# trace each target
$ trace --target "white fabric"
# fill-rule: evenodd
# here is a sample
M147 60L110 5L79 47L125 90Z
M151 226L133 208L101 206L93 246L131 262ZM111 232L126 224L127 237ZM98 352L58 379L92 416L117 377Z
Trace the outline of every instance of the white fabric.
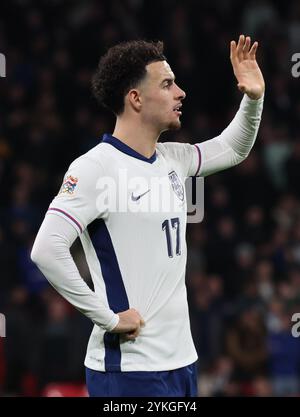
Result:
M201 155L201 163L199 167L199 152L194 145L175 143L158 143L156 150L157 156L155 162L149 163L127 154L108 143L102 142L72 163L65 177L72 176L77 182L73 192L60 193L53 200L45 220L35 241L32 257L54 287L82 312L92 319L95 325L89 341L85 363L88 368L105 371L105 355L104 336L105 330L111 330L117 322L116 316L109 307L107 288L110 284L109 276L104 277L101 262L102 253L94 247L87 226L99 219L103 220L111 240L130 307L138 310L146 323L136 341L121 342L121 371L158 371L174 369L193 363L197 357L191 334L185 283L186 251L185 233L186 229L186 200L180 198L180 190L186 176L196 175L197 171L203 176L228 168L242 161L248 154L255 140L261 115L263 99L253 101L244 96L239 110L231 123L220 136L197 145ZM135 196L145 193L138 204L146 204L156 196L151 184L153 177L161 178L162 195L172 195L174 204L168 211L148 212L114 212L112 207L99 203L99 181L106 176L118 183L120 169L129 181L141 176L145 181L145 186L128 191L127 197L129 201L133 191ZM81 278L69 252L69 248L74 240L76 233L80 236L94 284L95 294L91 292ZM171 256L167 244L167 225L169 230L172 247ZM124 187L120 183L114 194L118 196ZM175 173L175 180L170 181L170 173Z
M92 320L96 325L101 326L110 332L119 322L119 316L110 310L107 304L107 300L101 293L97 294L91 290L82 278L72 257L70 252L70 248L78 235L75 228L63 218L56 216L46 216L41 226L33 246L31 254L31 258L38 266L54 288L66 299L80 311Z
M198 154L192 145L172 142L170 143L158 144L158 147L167 149L170 156L175 159L183 158L186 162L185 171L186 176L198 175L204 177L236 165L244 160L248 155L255 142L262 115L264 96L257 100L252 100L246 95L244 95L237 113L229 125L224 129L220 135L204 142L195 144L200 149L201 159L200 169L197 173L198 161Z
M239 110L233 120L223 132L219 136L207 141L198 144L201 153L202 161L199 175L203 177L233 166L243 161L248 155L254 144L260 124L264 97L262 97L258 100L251 100L246 94L242 100Z

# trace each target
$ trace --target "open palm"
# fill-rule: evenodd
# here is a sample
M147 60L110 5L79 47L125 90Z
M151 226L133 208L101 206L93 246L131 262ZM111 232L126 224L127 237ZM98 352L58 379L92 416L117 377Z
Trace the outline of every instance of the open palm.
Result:
M252 99L259 99L264 94L265 86L264 79L256 60L256 52L259 44L255 41L250 49L251 42L251 38L240 35L238 43L237 45L235 41L231 41L230 46L230 57L234 73L238 83L238 87L240 91L247 94Z

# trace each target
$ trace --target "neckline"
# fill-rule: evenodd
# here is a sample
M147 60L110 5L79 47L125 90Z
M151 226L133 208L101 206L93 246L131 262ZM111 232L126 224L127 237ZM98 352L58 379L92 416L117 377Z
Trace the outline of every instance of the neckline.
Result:
M102 138L102 142L107 143L113 146L120 151L130 156L143 161L151 164L155 161L157 156L155 151L153 155L149 158L147 158L133 149L117 138L110 134L106 133L105 133Z

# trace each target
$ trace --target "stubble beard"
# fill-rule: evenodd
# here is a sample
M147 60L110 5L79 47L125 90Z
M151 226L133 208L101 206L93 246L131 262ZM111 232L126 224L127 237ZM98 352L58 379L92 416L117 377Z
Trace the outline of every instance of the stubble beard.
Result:
M179 119L176 121L172 121L169 125L168 130L179 130L181 127L181 121Z

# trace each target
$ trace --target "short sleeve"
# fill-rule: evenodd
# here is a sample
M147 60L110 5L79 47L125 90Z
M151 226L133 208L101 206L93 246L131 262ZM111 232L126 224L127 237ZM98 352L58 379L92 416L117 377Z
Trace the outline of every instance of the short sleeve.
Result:
M201 160L201 155L200 150L198 146L187 143L168 142L166 143L158 143L157 147L166 157L175 160L176 162L181 168L182 175L185 177L193 176L197 176L200 170Z
M82 233L87 226L96 218L103 217L105 213L105 209L99 206L97 198L97 183L99 179L104 173L102 166L97 162L87 157L80 157L72 163L64 177L61 187L57 195L50 204L47 214L55 214L64 218L77 230L78 234Z

